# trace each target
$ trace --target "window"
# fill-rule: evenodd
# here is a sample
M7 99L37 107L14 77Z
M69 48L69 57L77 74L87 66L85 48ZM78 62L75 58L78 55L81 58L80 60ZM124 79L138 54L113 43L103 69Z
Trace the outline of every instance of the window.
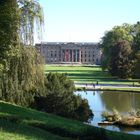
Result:
M57 56L56 52L55 54L55 58Z
M55 51L55 58L57 55L57 51Z
M53 51L51 51L51 57L53 57Z

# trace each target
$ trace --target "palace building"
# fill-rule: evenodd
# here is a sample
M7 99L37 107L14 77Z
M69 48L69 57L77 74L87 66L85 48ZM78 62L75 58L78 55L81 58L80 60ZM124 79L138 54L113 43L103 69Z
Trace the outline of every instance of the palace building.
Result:
M53 42L46 42L48 43L43 42L42 43L36 44L35 45L35 46L40 54L44 57L46 65L47 64L100 64L101 62L101 56L102 54L101 49L100 49L98 44L96 43L88 43L70 42L57 42L59 43Z

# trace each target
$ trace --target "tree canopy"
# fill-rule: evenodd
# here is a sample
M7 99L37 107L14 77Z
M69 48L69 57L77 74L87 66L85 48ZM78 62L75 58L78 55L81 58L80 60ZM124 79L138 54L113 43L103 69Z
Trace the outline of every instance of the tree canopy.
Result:
M138 23L134 25L124 24L120 26L116 26L111 30L106 33L102 39L101 44L102 50L103 48L103 53L102 68L104 69L108 69L111 74L117 76L121 78L129 78L135 76L133 75L138 75L139 59L140 41L140 26L139 21Z
M28 98L29 102L33 98L34 94L43 94L44 80L43 62L40 55L36 52L35 48L33 48L33 35L35 24L36 22L39 27L43 23L43 19L42 10L38 2L34 0L1 0L0 5L0 34L1 32L0 40L0 94L1 99L19 104L24 105L28 105L27 100ZM42 89L42 92L39 92L40 89Z

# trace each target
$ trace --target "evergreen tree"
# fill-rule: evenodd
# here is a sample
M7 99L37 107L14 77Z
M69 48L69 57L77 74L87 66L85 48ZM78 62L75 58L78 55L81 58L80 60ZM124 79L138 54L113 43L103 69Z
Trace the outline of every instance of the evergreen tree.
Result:
M75 87L74 88L74 83L70 80L63 74L53 73L49 73L46 77L45 88L46 86L46 96L36 97L35 100L34 104L32 104L32 107L35 107L36 109L51 113L55 114L69 118L73 118L82 121L87 121L92 117L93 117L92 111L90 109L87 100L81 98L81 96L78 96L74 95Z
M140 24L138 21L137 24L134 25L134 35L133 50L133 57L135 58L134 69L134 77L136 78L140 78Z
M131 77L132 73L133 66L132 59L132 52L131 47L129 43L130 42L123 41L119 42L112 47L111 50L111 55L112 53L109 65L109 70L112 75L117 76L121 78L127 78Z

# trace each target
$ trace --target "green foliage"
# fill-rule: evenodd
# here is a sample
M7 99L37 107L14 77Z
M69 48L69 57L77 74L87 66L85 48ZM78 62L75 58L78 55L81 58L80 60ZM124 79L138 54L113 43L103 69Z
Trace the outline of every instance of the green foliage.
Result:
M130 42L122 41L120 42L119 42L112 47L111 49L111 53L109 65L109 68L108 68L111 74L115 76L117 76L121 78L127 78L131 77L132 73L133 64L132 61L132 52L131 47L129 43Z
M85 121L90 121L91 118L92 120L93 114L92 112L89 108L88 101L86 99L82 99L81 102L81 103L77 109L76 110L74 114L74 118L78 119L76 120Z
M1 0L0 5L0 37L0 66L1 70L0 71L7 69L7 65L8 65L7 59L12 55L16 55L17 54L17 50L13 53L12 49L14 48L16 50L18 49L19 42L18 38L19 39L18 31L19 29L19 12L17 6L16 0L10 1L12 0Z
M138 23L134 25L124 24L121 26L116 26L111 30L105 34L105 35L102 39L101 46L103 49L103 55L102 68L103 70L108 69L112 75L119 76L117 77L124 78L129 78L133 76L134 74L135 78L139 78L140 77L139 72L140 61L139 60L138 53L140 49L140 25L138 21Z
M126 41L130 43L134 42L133 41L132 29L133 29L131 25L127 24L123 24L122 26L115 26L112 30L108 31L102 39L101 46L103 49L103 60L102 65L103 69L108 69L108 65L110 61L110 56L112 56L110 49L117 43L121 41Z
M46 77L46 81L45 85L46 89L46 97L36 97L35 100L35 104L32 106L37 106L35 107L39 110L42 110L51 113L66 117L71 118L73 118L82 121L88 121L89 118L93 116L92 112L89 108L89 106L87 100L84 99L84 100L79 96L74 95L74 89L75 91L74 83L70 80L63 74L53 73L49 73Z
M136 78L140 78L140 50L135 53L135 57L134 70L134 77Z
M0 3L0 35L1 33L0 40L0 99L27 106L33 101L35 95L38 94L42 95L44 91L44 79L43 62L41 58L34 48L32 46L33 42L33 38L34 22L38 23L38 21L40 26L43 21L43 17L41 15L41 8L38 2L37 2L33 0L11 0L2 0ZM26 35L26 40L25 38ZM26 48L25 46L26 43Z
M28 106L33 100L35 95L38 94L43 94L44 80L43 68L40 61L41 60L35 49L31 47L26 48L22 47L20 50L20 56L14 56L10 58L9 63L10 64L8 70L3 73L0 80L1 80L1 99L12 102L17 104L24 105Z
M135 59L135 62L134 65L135 63L134 68L134 77L136 78L140 78L140 68L139 70L140 66L140 24L138 21L137 24L134 25L134 35L133 50L133 55Z

